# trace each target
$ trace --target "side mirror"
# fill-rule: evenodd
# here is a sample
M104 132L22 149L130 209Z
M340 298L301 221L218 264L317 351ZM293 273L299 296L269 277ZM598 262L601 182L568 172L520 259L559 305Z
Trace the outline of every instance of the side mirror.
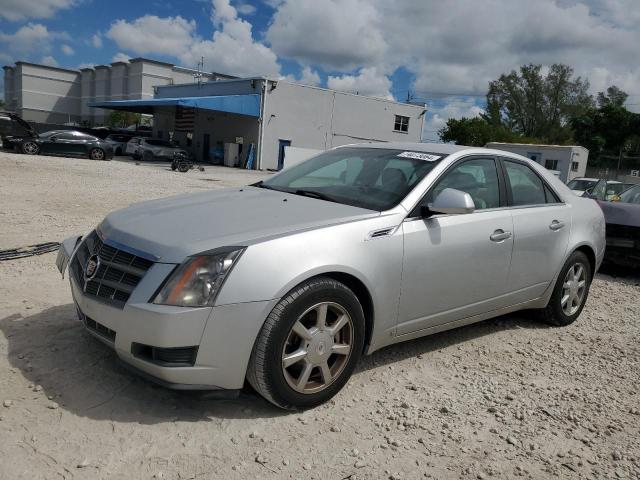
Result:
M435 198L432 204L421 207L421 212L424 217L434 213L449 214L453 215L473 213L475 210L475 205L472 198L468 193L458 190L450 188L446 188Z

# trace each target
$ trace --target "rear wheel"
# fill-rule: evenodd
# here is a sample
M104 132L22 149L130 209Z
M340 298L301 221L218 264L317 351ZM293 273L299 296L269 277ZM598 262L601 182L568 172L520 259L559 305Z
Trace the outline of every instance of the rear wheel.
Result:
M89 153L89 157L93 160L105 160L106 156L105 151L99 148L92 148Z
M22 144L22 152L25 154L33 155L37 155L39 153L40 149L38 144L32 141L27 141Z
M248 381L262 396L280 408L289 409L307 409L322 404L331 398L346 384L362 353L364 340L364 314L358 299L350 289L341 283L329 278L320 277L306 282L295 288L276 305L268 317L254 345L247 374Z
M574 322L581 313L587 299L590 285L592 278L591 265L586 255L580 251L576 251L569 257L559 275L551 297L547 306L540 311L542 320L549 324L556 326L565 326Z

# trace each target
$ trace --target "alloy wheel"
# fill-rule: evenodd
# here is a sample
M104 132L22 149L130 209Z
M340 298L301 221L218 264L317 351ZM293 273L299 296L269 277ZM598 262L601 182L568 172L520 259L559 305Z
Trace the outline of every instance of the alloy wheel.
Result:
M91 158L94 160L103 160L105 157L104 151L101 150L96 148L91 150Z
M353 349L354 337L354 328L353 321L345 308L334 302L323 302L313 306L300 315L290 330L282 352L282 371L289 386L297 392L305 394L312 394L323 390L333 383L341 374L348 362Z
M563 288L561 300L561 307L566 316L573 316L580 308L584 299L586 288L586 272L584 266L580 263L576 263L568 269L563 282Z
M34 155L38 153L38 147L36 143L32 142L28 142L23 145L23 149L24 153L32 155Z

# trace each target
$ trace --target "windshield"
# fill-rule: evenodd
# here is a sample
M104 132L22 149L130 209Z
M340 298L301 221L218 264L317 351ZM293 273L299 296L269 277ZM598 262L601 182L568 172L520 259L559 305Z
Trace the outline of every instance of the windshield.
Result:
M620 195L620 202L636 204L640 204L640 184L628 189L621 194Z
M570 181L567 185L571 190L579 190L584 191L595 186L598 180L581 180L575 179Z
M445 156L441 154L376 148L352 148L346 147L326 152L288 169L258 185L260 187L304 195L378 211L388 210L398 204L413 188Z
M608 195L615 194L619 194L632 185L628 184L618 183L607 183L607 193Z

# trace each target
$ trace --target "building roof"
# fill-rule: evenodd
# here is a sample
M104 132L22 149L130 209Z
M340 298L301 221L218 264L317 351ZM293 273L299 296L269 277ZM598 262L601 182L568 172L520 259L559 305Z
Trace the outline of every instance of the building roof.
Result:
M260 94L245 94L243 95L229 95L197 97L156 98L152 99L106 101L89 103L88 107L138 112L141 113L153 113L154 107L186 107L195 108L232 113L256 117L260 116Z

